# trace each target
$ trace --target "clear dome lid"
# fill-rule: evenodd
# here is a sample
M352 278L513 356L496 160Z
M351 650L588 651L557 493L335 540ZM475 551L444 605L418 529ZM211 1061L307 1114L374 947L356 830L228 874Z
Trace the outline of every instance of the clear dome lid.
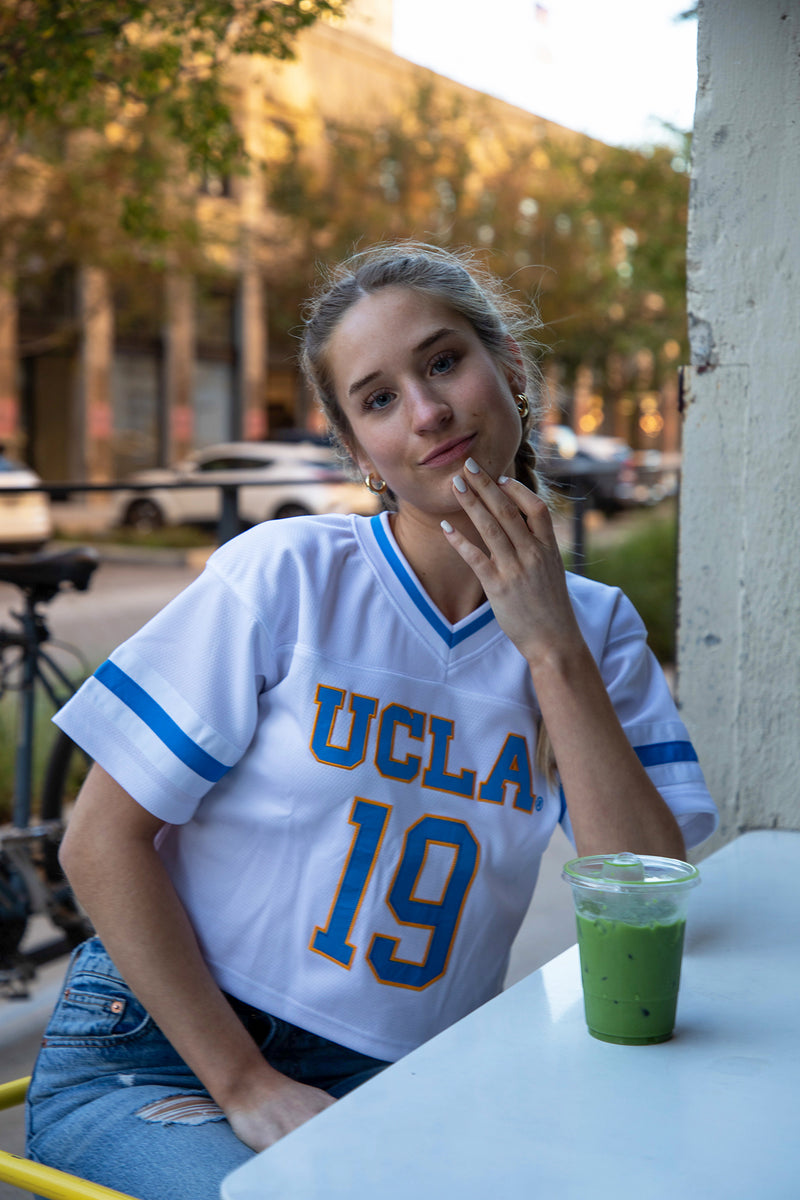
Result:
M577 858L566 863L562 872L562 878L578 887L593 888L607 892L639 892L664 885L673 886L693 887L700 882L700 873L697 867L680 860L663 857L633 854L625 852L614 855L600 855Z

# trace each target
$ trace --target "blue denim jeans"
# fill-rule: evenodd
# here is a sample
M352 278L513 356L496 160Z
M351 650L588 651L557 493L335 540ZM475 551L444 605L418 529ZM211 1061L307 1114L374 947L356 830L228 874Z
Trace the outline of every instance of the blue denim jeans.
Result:
M121 978L99 939L93 937L74 952L62 992L45 1033L28 1094L27 1113L28 1157L146 1200L219 1200L221 1178L254 1154L234 1135L223 1114ZM280 1072L339 1098L388 1065L346 1048L229 998L232 1006L259 1045L266 1060Z

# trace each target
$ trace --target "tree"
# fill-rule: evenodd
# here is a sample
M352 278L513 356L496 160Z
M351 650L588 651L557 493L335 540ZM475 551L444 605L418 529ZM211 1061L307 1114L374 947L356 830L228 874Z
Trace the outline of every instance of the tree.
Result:
M312 280L315 262L332 263L359 246L379 240L411 237L443 245L481 247L488 265L539 310L543 324L538 336L557 363L567 391L580 370L590 370L608 413L624 399L631 415L631 437L635 439L639 400L675 376L677 363L685 353L685 247L688 194L688 147L659 146L640 151L619 149L576 136L559 140L539 135L532 120L531 135L513 137L479 106L466 110L463 99L426 87L395 116L369 128L328 124L325 133L326 154L308 153L296 136L281 166L273 170L270 203L288 217L295 232L296 258L291 271L283 264L270 283L276 323L272 333L289 332Z
M42 219L34 233L41 241L51 223L90 204L92 222L103 219L107 243L120 236L157 244L191 227L191 210L175 213L176 182L182 178L198 185L247 169L247 152L230 110L230 68L239 56L291 57L295 35L323 15L340 15L347 0L110 0L0 0L0 181L7 196L6 213L14 211L13 197L35 177L38 181ZM88 237L89 230L73 229Z
M396 116L371 126L326 122L323 135L307 148L294 130L281 162L272 166L269 204L287 219L295 234L292 263L283 258L269 279L276 321L273 333L286 333L295 325L298 308L313 284L316 264L334 264L355 250L379 241L411 237L451 245L453 218L474 166L468 145L470 122L460 96L446 97L425 86Z

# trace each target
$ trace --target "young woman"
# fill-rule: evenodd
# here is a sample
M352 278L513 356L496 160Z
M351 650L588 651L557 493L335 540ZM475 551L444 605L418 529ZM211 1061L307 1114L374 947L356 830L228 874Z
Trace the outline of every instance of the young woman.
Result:
M146 1200L211 1200L227 1172L498 992L550 836L560 819L580 854L627 850L678 857L713 831L717 816L686 733L633 608L618 591L564 573L530 445L534 375L517 322L499 287L458 256L411 244L362 254L335 277L308 310L303 367L338 439L387 510L377 517L313 517L259 526L215 552L202 576L102 665L58 720L97 760L71 818L62 861L99 934L77 950L36 1067L30 1094L30 1154Z

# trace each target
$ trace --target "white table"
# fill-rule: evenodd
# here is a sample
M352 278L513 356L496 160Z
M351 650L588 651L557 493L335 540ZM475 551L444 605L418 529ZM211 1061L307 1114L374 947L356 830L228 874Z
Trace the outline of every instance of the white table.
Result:
M691 897L676 1033L670 1042L647 1047L624 1047L591 1039L584 1024L577 947L572 948L226 1177L222 1200L486 1200L674 1200L678 1197L787 1200L800 1198L800 832L750 832L700 863L702 881Z

